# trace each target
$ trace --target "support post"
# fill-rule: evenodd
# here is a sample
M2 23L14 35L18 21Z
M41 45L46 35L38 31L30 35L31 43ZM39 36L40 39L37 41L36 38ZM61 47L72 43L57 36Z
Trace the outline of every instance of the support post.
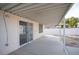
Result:
M67 49L66 46L66 40L65 33L66 25L65 27L66 23L66 21L67 20L63 19L64 21L63 32L63 46L65 54L68 55L69 54Z

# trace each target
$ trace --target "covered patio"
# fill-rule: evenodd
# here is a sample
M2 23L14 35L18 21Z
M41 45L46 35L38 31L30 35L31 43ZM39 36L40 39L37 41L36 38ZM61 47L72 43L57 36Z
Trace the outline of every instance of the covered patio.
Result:
M0 40L1 38L0 45L0 54L18 55L61 55L70 54L68 55L73 54L79 54L78 51L79 53L79 48L75 47L66 46L66 39L67 37L65 35L65 22L64 18L66 14L73 4L71 3L24 3L26 4L20 3L12 3L14 4L8 3L2 3L4 4L0 4ZM43 30L46 28L56 28L56 26L60 23L63 18L64 22L64 27L62 29L62 36L49 35ZM54 34L54 31L53 32Z

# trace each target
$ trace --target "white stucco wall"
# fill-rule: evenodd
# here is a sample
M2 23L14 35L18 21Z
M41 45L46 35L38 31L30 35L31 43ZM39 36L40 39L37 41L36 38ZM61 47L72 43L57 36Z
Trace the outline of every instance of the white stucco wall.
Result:
M63 29L60 29L55 28L51 29L45 29L44 32L45 34L54 35L63 35ZM66 28L65 31L65 35L68 36L73 36L71 35L75 36L73 35L79 35L79 28Z
M20 17L15 15L13 15L9 13L4 13L7 15L9 15L5 17L6 23L7 23L8 37L8 44L10 45L6 46L5 47L7 36L6 38L6 33L4 21L3 15L3 11L0 10L0 54L7 54L19 48L20 47L19 42L19 21L21 20L27 22L33 23L33 40L37 39L38 38L44 34L45 33L39 33L39 23L38 23L34 21L28 20L30 19Z

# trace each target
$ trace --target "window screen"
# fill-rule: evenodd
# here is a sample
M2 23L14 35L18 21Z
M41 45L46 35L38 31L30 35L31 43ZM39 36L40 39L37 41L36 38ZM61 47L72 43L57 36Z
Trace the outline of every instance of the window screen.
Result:
M42 33L43 31L43 24L39 24L39 33Z

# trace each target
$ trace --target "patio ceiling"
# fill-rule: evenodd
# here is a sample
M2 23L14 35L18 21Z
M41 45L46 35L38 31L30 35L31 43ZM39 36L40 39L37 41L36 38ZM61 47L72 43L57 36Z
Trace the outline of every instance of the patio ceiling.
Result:
M34 21L36 21L42 24L45 24L47 26L54 26L58 24L65 14L69 8L72 4L68 3L24 3L26 4L20 3L0 3L0 9L13 14L23 17L28 18Z

